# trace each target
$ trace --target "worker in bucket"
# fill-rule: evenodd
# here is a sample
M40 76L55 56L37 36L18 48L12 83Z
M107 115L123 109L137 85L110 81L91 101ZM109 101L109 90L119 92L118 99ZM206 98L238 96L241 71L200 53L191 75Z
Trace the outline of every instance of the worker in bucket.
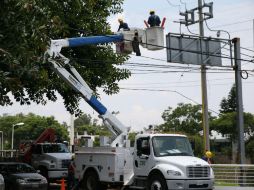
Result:
M129 31L130 29L127 23L122 20L124 19L120 18L118 19L119 25L118 32L122 29L125 31Z
M148 23L150 27L159 26L160 26L161 21L159 16L156 15L154 10L151 10L150 13L150 15L148 19Z

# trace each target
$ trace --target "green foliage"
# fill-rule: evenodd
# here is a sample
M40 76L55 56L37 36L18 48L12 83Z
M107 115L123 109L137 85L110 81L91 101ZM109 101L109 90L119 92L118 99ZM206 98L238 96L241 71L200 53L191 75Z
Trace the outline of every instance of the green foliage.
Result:
M191 143L193 149L194 155L201 158L204 155L203 151L204 153L204 147L203 138L199 135L191 135L193 136L188 136L189 140Z
M128 140L130 140L131 147L133 147L135 143L135 138L138 133L136 132L130 132L128 135Z
M12 126L15 124L22 122L25 124L21 126L15 126L14 129L14 135L15 133L14 142L14 149L21 141L30 140L36 140L40 135L46 128L51 128L55 129L55 130L57 137L63 140L68 140L68 133L66 128L55 120L54 117L42 117L31 113L27 115L19 114L15 116L5 116L7 115L0 116L0 131L3 131L4 137L4 142L5 148L10 148L11 146L12 130Z
M250 159L253 165L254 163L254 137L253 136L247 141L246 146L246 154Z
M228 135L232 140L236 140L238 136L237 125L237 117L236 112L230 112L232 113L228 113L220 114L220 115L217 119L213 120L210 125L212 129L222 134L223 135ZM254 131L254 115L250 113L244 113L244 132L250 136L252 136Z
M39 0L4 0L0 2L0 93L0 105L5 106L13 103L9 96L13 95L15 100L22 105L34 102L38 104L46 104L47 100L54 101L57 99L56 92L60 94L64 100L65 107L72 113L80 114L78 107L78 103L80 96L70 88L65 85L62 80L53 73L48 62L43 62L44 58L44 54L49 44L50 39L60 39L73 37L111 34L109 23L107 23L107 17L122 11L121 7L123 0L77 0L55 1L51 0L47 1ZM65 48L62 53L70 59L73 65L96 93L96 87L101 87L108 94L117 93L119 90L118 81L128 78L130 74L129 70L116 68L115 65L123 64L127 57L122 55L115 54L110 44L105 44L98 46L88 46L70 49L71 48Z
M202 119L201 106L199 105L193 105L189 104L179 103L177 107L174 109L170 108L172 107L168 107L168 109L163 112L162 117L164 121L165 122L156 129L162 132L173 132L171 131L178 132L183 132L187 134L194 135L202 131Z
M223 98L220 104L221 107L220 112L221 113L225 113L236 112L237 107L236 100L236 88L235 84L234 84L231 89L230 91L227 99L225 98Z
M75 128L75 132L78 132L79 134L83 134L85 130L86 131L88 135L95 135L106 136L110 136L110 133L104 125L99 125L97 124L97 120L92 120L92 117L88 114L82 114L81 116L76 119L75 118L74 124Z

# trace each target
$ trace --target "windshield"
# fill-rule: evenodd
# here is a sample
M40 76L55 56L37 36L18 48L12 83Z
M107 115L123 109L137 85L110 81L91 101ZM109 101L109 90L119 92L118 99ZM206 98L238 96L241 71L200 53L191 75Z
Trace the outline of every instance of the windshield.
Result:
M47 144L43 145L43 152L46 153L69 153L69 151L66 146L65 144Z
M190 144L187 138L186 137L176 136L155 136L157 137L153 137L152 141L153 143L154 155L158 157L167 156L193 156L193 152Z
M26 164L11 164L13 165L9 165L8 168L8 172L11 173L36 173L35 169L32 167Z

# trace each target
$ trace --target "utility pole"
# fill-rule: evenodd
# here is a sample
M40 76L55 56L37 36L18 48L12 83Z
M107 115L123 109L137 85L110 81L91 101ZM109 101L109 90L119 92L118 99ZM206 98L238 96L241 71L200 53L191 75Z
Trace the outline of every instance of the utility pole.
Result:
M246 160L245 159L245 151L244 132L244 126L243 109L242 90L241 70L241 65L240 42L240 38L235 38L232 40L234 44L234 48L235 66L235 77L236 89L236 93L237 113L237 118L238 138L238 145L239 149L238 153L240 160L240 164L245 164Z
M208 105L207 92L206 73L206 67L202 62L201 67L201 81L202 105L202 116L203 132L205 143L205 150L210 150L210 146L209 131L209 127L208 116L209 118L208 111ZM200 37L204 37L204 26L203 21L204 23L203 14L203 7L202 0L198 0L199 21L199 29ZM203 55L201 53L201 60L203 59Z

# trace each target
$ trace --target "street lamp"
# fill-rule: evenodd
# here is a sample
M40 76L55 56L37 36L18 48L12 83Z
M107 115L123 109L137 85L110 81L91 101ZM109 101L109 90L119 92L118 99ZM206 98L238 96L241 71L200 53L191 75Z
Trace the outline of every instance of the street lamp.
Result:
M1 149L2 153L1 151L1 156L3 156L3 151L4 147L2 146L4 146L3 141L3 131L0 131L1 135Z
M14 127L16 126L20 126L25 124L22 122L21 123L13 124L12 127L12 140L11 149L13 150L14 136Z

